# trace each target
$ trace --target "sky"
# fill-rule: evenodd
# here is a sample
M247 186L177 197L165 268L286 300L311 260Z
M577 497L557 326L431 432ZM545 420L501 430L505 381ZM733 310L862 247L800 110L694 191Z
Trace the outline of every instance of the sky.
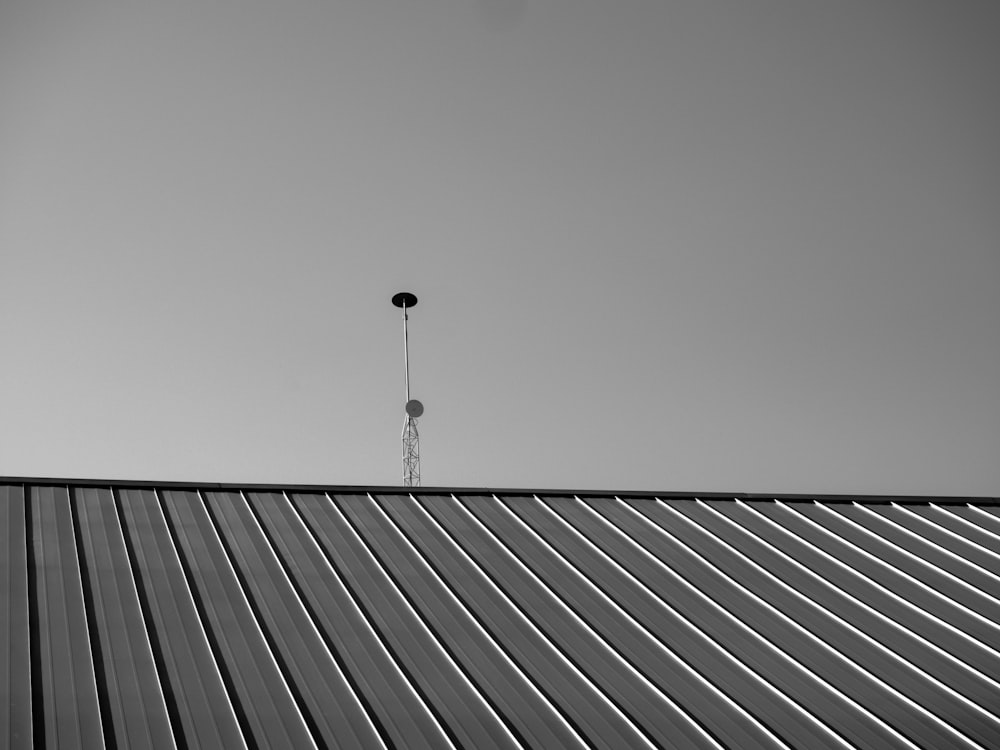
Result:
M424 486L853 494L1000 495L1000 5L992 0L844 0L810 3L769 0L264 0L144 3L115 0L1 0L0 28L0 475L154 480L399 485L404 396L401 318L389 297L405 289L419 296L409 326L412 394L427 407L419 423Z

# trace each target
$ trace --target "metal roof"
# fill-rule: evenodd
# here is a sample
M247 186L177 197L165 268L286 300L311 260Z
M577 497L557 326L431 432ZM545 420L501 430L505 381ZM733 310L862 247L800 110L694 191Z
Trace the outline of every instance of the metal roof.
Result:
M990 499L753 497L381 488L293 487L0 479L0 742L12 747L224 748L545 748L1000 747L1000 504Z

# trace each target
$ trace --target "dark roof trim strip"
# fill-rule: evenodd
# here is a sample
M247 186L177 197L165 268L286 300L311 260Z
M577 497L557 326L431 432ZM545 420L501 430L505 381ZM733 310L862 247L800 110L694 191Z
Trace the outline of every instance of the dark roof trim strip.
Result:
M419 487L323 484L227 483L223 482L149 481L110 479L32 477L0 477L0 485L62 486L129 489L144 489L157 488L175 490L279 492L406 495L523 496L543 495L553 497L605 498L611 496L640 499L765 500L830 504L848 504L859 502L866 504L935 505L1000 505L1000 497L978 496L950 496L839 494L719 492L637 491L614 491L559 489Z

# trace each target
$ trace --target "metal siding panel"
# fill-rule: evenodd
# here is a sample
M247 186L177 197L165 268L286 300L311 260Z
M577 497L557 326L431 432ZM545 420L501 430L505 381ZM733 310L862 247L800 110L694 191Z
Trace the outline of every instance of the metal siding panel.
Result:
M338 500L303 497L299 508L324 542L328 552L345 575L384 639L434 709L455 744L461 747L515 747L513 741L490 707L465 679L444 650L410 608L392 580L377 563L343 512Z
M926 588L937 592L941 598L949 600L983 620L989 620L995 624L1000 623L1000 617L995 611L999 602L985 595L981 588L961 575L965 570L959 561L946 555L925 540L919 540L897 528L883 517L855 504L831 508L816 504L798 508L797 511L842 537L851 541L854 545L902 572Z
M540 699L535 687L513 663L456 597L447 583L385 509L384 502L363 497L342 497L342 507L394 577L396 583L414 605L442 645L471 678L479 691L486 695L502 719L509 723L520 744L532 747L582 747L580 739L546 701Z
M980 644L995 656L998 648L996 627L948 596L954 586L947 586L943 592L928 586L905 570L864 548L871 543L862 533L835 518L826 518L824 513L815 518L809 506L792 508L771 503L751 503L753 509L823 550L867 578L927 613L967 635L974 645ZM848 578L840 569L830 569L838 582ZM965 644L948 637L945 642L961 650Z
M542 632L516 603L507 599L499 581L487 575L469 555L464 545L468 531L442 522L424 505L455 504L451 498L423 498L418 501L398 498L385 499L385 507L397 522L409 531L410 537L434 563L437 570L464 604L495 637L507 654L552 702L571 725L594 747L617 748L634 744L637 739L635 733L622 725L621 720L612 718L614 704L590 679L574 671L600 669L600 660L575 664L570 657ZM605 682L603 674L596 679Z
M957 541L927 524L922 524L903 509L891 506L872 508L860 506L849 506L841 509L842 514L889 541L897 547L919 558L937 571L945 571L977 590L971 595L983 600L982 604L987 610L984 614L1000 624L1000 601L986 593L1000 589L1000 579L971 558L975 557L977 550L968 548L957 552L949 548Z
M445 747L688 747L851 746L1000 747L1000 509L982 501L953 505L859 501L828 504L683 498L619 500L601 493L457 497L417 491L381 495L218 491L111 489L91 483L55 485L0 486L0 682L0 745L99 748L241 747L402 747L435 750Z
M0 527L4 535L0 552L0 742L6 746L30 748L32 744L32 704L29 649L28 569L26 515L24 489L18 486L0 485Z
M213 645L220 655L224 678L228 677L242 727L259 746L304 748L315 746L312 738L265 640L201 497L193 492L168 491L163 493L164 505L188 567Z
M790 628L783 620L773 617L760 618L760 628L773 634L773 639L819 675L878 716L912 742L934 748L945 746L956 741L956 734L990 745L1000 741L1000 725L983 709L970 705L944 687L934 675L916 670L873 644L829 614L818 613L814 608L800 610L801 599L795 600L782 590L773 588L763 591L770 606L784 605L811 627ZM727 553L695 526L682 521L690 510L689 503L647 503L640 506L644 514L660 525L671 524L671 530L716 566ZM734 561L734 579L752 585L756 568ZM721 582L711 581L706 585L715 591L724 587ZM832 719L839 728L850 726L842 717ZM801 630L811 631L812 637L802 637ZM753 609L743 608L749 621ZM853 666L845 665L842 660L851 660Z
M291 502L265 502L262 496L252 495L250 499L263 525L271 535L277 550L287 564L300 595L331 653L335 653L360 700L365 704L389 746L429 750L448 746L449 742L437 721L398 666L346 586L341 571L334 567L315 536Z
M505 550L506 555L491 554L484 559L498 579L509 581L506 589L538 623L554 623L549 637L557 640L583 663L596 661L593 656L602 652L610 656L595 668L623 710L648 736L659 742L674 740L685 730L691 742L696 737L688 717L680 714L670 701L681 700L668 692L678 684L669 682L668 676L676 675L693 695L691 703L700 702L696 710L704 715L718 708L719 695L703 689L697 680L689 683L692 674L706 676L698 667L707 645L688 632L669 648L597 596L591 586L580 582L582 572L561 561L527 537L495 500L477 498L458 505L492 532L489 545ZM704 721L702 727L724 739L727 732L738 739L742 747L773 747L774 738L736 712L719 711L722 719L714 725ZM656 689L649 695L635 695L635 688L642 683L633 676L633 670ZM509 562L512 558L532 574L527 576ZM485 546L481 536L475 540L476 547ZM561 612L572 613L583 626ZM678 629L684 624L675 618Z
M701 597L726 613L723 617L674 584L666 586L662 594L726 647L733 650L745 664L773 684L827 728L853 744L865 746L898 746L903 739L898 727L885 726L864 707L877 700L899 705L899 700L856 666L844 662L824 641L777 613L767 600L758 599L739 577L728 577L715 564L715 559L705 556L697 537L678 520L662 514L668 509L650 501L636 506L637 510L621 505L589 502L592 509L622 531L622 535L606 535L630 570L649 586L664 578L647 555L627 554L634 542L697 591ZM755 636L748 638L734 623L748 628ZM768 720L782 726L787 722L773 716Z
M118 748L173 748L174 744L170 725L137 595L111 490L74 489L74 496L81 528L80 535L88 565L89 589L93 597L94 627L99 637L103 659L100 667L108 692L109 720Z
M520 745L524 740L509 715L511 711L506 697L515 695L513 690L505 689L513 675L508 664L499 659L492 661L482 647L482 635L472 620L465 620L463 629L457 621L464 613L459 609L445 616L452 602L447 599L432 568L424 564L412 546L398 545L399 537L381 509L370 497L337 495L335 502L367 549L406 604L405 617L411 617L421 625L419 632L427 635L461 674L463 679L478 698L487 704L495 720L502 723L504 739ZM529 687L522 684L520 690Z
M207 750L245 747L243 736L195 605L157 497L153 491L124 489L120 493L122 517L127 538L131 543L135 558L139 589L143 592L149 611L149 635L162 659L164 696L177 721L172 724L180 745Z
M1000 602L985 593L979 584L971 583L955 573L964 572L957 561L889 526L861 508L853 506L844 506L834 509L816 505L798 509L804 514L851 541L860 548L906 574L937 594L939 598L953 602L974 615L979 623L976 631L986 636L988 642L1000 644Z
M992 709L1000 683L981 671L980 665L971 665L944 651L933 641L919 634L913 626L925 618L913 614L897 623L830 581L829 562L817 564L810 569L787 554L790 550L773 547L709 506L697 503L670 506L697 524L716 540L715 544L701 548L717 566L741 580L767 601L819 635L831 621L840 618L906 661L923 670L985 709ZM895 687L905 692L910 686L908 680L890 680ZM748 565L762 568L756 575L748 574ZM819 612L805 605L804 600L824 609ZM791 600L781 584L797 593ZM858 657L862 664L873 666L864 657ZM771 583L767 577L772 575L777 582ZM888 674L880 672L881 677L888 679Z
M975 523L992 534L1000 536L1000 509L993 507L976 507L968 506L966 507L955 507L954 510Z
M844 592L891 621L935 644L960 662L988 675L1000 674L1000 653L969 635L954 623L921 606L908 594L924 592L904 578L893 577L887 582L876 580L885 568L846 546L831 534L822 532L808 525L799 516L789 513L781 513L789 527L780 524L767 514L768 507L778 508L773 504L739 504L708 500L704 505L741 531L735 543L740 549L750 550L758 560L767 559L766 550L758 544L758 539L802 566L823 576L828 584ZM811 584L805 583L803 589L809 589Z
M996 575L1000 575L1000 536L988 532L969 520L963 515L956 513L956 508L933 505L901 507L901 510L918 517L938 527L940 537L949 537L952 541L950 548L960 554L973 549L976 553L973 560ZM952 534L961 539L964 544L950 536Z
M755 714L767 726L778 727L796 747L807 741L813 746L836 744L831 736L830 726L855 742L872 746L888 742L886 731L808 673L797 662L779 654L779 649L767 639L767 627L755 637L743 621L757 625L764 615L757 606L691 556L675 541L656 528L643 540L659 563L615 532L612 526L589 511L589 505L609 505L608 500L590 501L585 506L577 500L551 498L544 507L534 502L511 503L518 515L535 527L535 531L554 545L657 638L677 646L684 654L697 659L700 667L735 700ZM580 539L584 538L605 552L627 575L610 565L599 565L600 557ZM698 645L680 647L684 628L697 635L688 642ZM726 605L713 604L701 588L710 588ZM568 524L577 530L579 538L560 527ZM688 686L678 683L673 688L682 695ZM728 607L736 610L727 617L721 614ZM826 712L825 728L817 718ZM701 640L715 646L714 650L701 644ZM786 637L795 637L795 633L781 632Z
M37 590L39 653L42 705L33 709L41 712L45 746L54 748L90 750L104 747L104 738L83 593L72 514L67 487L31 487L32 538Z
M251 601L292 689L317 739L328 746L350 748L381 746L381 742L359 702L315 628L246 501L240 494L208 492L206 496L228 546ZM270 496L267 501L274 502L277 498Z

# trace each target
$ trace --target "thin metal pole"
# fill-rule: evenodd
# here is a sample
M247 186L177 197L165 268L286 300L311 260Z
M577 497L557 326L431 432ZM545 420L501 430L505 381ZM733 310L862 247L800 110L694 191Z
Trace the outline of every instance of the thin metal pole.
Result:
M417 301L416 296L408 292L401 292L393 296L392 303L402 309L404 346L404 363L406 411L402 434L402 456L403 482L405 486L420 486L419 438L417 428L417 418L423 413L423 408L419 401L411 400L410 395L408 344L408 307L415 305Z
M410 394L408 368L408 345L407 322L408 318L406 305L404 300L402 307L404 338L404 366L405 380L406 402L409 402L410 398Z

